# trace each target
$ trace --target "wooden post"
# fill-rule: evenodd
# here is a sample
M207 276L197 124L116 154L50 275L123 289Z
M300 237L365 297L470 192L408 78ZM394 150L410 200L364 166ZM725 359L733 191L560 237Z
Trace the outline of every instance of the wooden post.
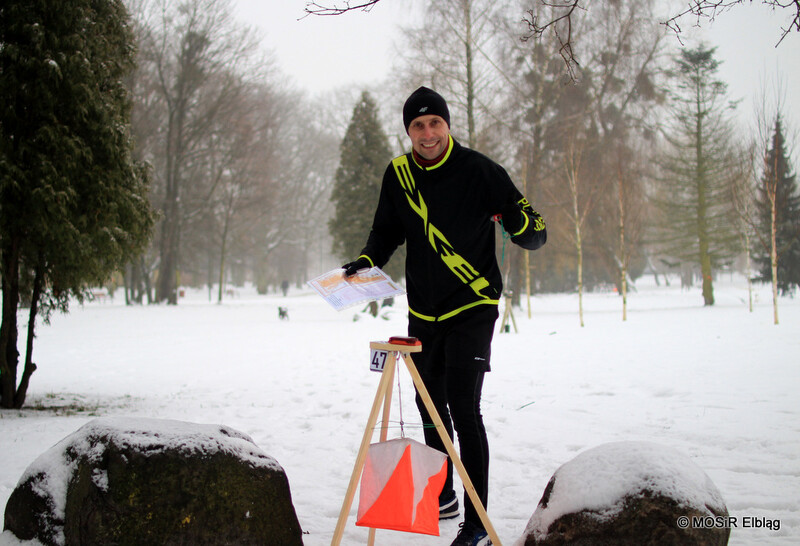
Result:
M527 304L527 315L529 319L532 317L531 304L531 286L530 263L530 252L525 252L524 257L526 276L526 282Z
M500 328L500 333L504 333L510 330L508 326L509 318L514 326L514 332L518 333L516 322L513 313L513 300L511 292L508 291L504 292L505 308Z

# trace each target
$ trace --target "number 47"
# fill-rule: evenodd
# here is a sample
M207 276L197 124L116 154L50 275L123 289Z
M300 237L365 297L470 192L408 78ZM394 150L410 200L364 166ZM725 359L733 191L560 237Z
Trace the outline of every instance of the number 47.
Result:
M383 372L387 357L388 357L388 351L379 350L371 349L370 367L370 371Z

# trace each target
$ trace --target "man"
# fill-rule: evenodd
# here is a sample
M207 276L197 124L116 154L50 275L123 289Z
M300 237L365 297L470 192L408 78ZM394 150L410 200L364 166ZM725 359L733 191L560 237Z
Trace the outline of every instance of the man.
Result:
M393 160L386 170L371 232L359 258L343 266L348 277L362 269L386 264L397 247L407 241L406 278L409 313L408 334L422 341L422 352L413 354L414 361L451 438L457 432L461 459L484 506L487 502L489 454L487 437L479 407L484 375L490 368L490 349L503 282L495 255L495 219L499 219L512 242L532 251L546 243L545 222L516 188L504 169L485 156L462 146L450 136L450 115L445 99L432 90L422 86L409 96L403 108L403 118L413 151ZM470 499L464 494L465 520L453 545L483 545L491 543ZM448 461L447 479L440 498L440 520L458 516L458 501L453 488L452 463ZM435 428L426 425L424 432L427 445L446 451ZM424 425L433 423L418 394L416 400Z

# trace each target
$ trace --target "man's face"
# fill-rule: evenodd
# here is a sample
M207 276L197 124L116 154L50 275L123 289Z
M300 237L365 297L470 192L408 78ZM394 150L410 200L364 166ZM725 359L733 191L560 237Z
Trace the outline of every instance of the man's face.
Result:
M443 117L436 115L423 115L414 119L409 126L408 133L411 140L413 149L422 157L431 160L437 158L445 150L449 143L449 128Z

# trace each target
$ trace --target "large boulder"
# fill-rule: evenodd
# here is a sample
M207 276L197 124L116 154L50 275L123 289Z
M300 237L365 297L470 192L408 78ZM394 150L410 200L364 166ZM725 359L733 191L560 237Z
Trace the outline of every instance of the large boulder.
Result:
M639 442L620 442L605 444L582 453L559 468L549 482L519 544L526 546L552 546L556 545L587 546L656 546L726 545L730 534L728 512L720 492L702 469L680 452L658 444Z
M150 419L103 418L93 420L40 456L28 467L8 501L5 513L5 528L22 540L37 539L45 545L102 544L107 545L144 544L176 545L267 544L302 545L302 532L292 503L288 481L281 466L258 448L248 436L227 427Z

